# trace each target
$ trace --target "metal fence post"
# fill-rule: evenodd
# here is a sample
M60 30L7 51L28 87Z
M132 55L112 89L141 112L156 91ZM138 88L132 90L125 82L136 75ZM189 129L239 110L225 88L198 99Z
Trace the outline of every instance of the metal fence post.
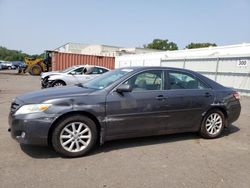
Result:
M216 68L215 75L215 81L217 81L218 70L219 66L219 60L221 59L217 58Z

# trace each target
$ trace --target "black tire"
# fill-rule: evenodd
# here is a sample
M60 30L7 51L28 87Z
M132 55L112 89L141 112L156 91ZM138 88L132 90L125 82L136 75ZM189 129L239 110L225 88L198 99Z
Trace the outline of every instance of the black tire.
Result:
M57 80L53 82L52 87L55 87L66 86L66 83L65 82L60 80Z
M200 135L204 138L210 139L214 138L217 138L222 135L221 134L225 126L225 117L223 113L219 110L218 109L215 109L208 111L204 117L202 123L201 122ZM207 127L207 123L209 123L210 119L213 114L217 114L216 115L220 116L222 122L221 127L217 129L219 131L212 134L207 130L211 127L208 125ZM211 132L211 129L210 130Z
M73 115L60 121L53 131L52 136L52 145L55 150L56 151L66 157L78 157L86 155L96 144L97 140L97 130L96 125L93 120L85 116L79 115ZM74 122L81 122L85 124L89 129L91 133L91 138L88 144L83 150L71 152L65 149L62 145L60 139L61 132L63 131L66 126Z
M29 73L32 75L37 76L41 74L42 73L42 69L41 66L40 66L36 64L32 65L32 67L30 69Z

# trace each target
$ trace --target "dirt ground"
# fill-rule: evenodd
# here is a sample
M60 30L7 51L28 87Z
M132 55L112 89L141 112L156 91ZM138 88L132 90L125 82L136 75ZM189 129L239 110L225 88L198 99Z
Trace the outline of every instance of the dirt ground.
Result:
M241 101L242 105L242 112L239 120L226 130L221 138L211 140L201 139L197 134L191 133L132 139L113 141L106 143L102 146L95 149L88 156L80 158L72 159L62 158L51 149L46 147L20 146L17 142L12 139L7 131L8 127L8 116L11 100L17 95L40 88L39 77L24 75L17 75L12 71L0 71L0 109L0 187L34 187L38 188L51 187L129 187L213 187L242 187L250 188L250 98L242 97Z

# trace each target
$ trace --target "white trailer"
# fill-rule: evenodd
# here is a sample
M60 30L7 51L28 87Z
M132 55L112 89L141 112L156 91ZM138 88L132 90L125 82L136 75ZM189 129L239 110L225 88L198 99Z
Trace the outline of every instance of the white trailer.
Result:
M245 95L250 96L250 44L243 44L239 45L225 46L186 50L171 51L163 52L153 53L134 55L127 55L116 57L115 62L115 68L121 67L142 66L162 66L182 68L193 70L198 72L226 86L234 88L242 94L240 95Z

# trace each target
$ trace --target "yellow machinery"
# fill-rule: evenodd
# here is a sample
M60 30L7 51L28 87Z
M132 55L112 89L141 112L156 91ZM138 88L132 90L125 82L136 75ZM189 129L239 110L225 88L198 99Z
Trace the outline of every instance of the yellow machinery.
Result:
M26 57L25 60L25 64L28 66L22 69L19 69L18 73L24 72L22 73L28 72L32 75L39 75L43 72L46 72L50 70L51 68L51 59L52 51L45 51L45 57L43 58L32 58Z

